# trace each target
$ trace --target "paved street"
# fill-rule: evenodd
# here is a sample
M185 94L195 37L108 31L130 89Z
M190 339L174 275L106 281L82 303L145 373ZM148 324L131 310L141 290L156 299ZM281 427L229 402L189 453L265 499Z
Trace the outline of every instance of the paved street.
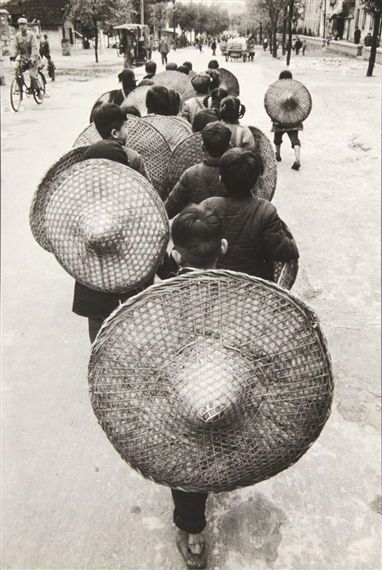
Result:
M380 403L380 66L376 67L373 78L365 78L367 62L333 56L321 57L309 53L292 61L293 77L304 82L312 94L313 108L302 133L301 171L292 171L293 152L286 140L283 146L274 203L296 238L301 258L300 273L293 291L317 312L328 341L334 369L335 397L332 414L318 441L297 464L272 479L252 487L211 497L208 506L209 569L221 570L377 570L380 566ZM89 349L86 320L71 313L73 279L33 240L28 221L30 202L37 184L49 166L71 147L77 135L86 127L93 102L103 92L117 87L116 75L123 63L112 51L101 54L100 73L95 73L92 53L82 52L69 58L57 57L58 76L56 83L48 85L50 97L39 107L29 98L17 114L9 108L9 82L2 89L2 266L3 508L3 569L20 570L179 570L185 566L176 548L169 490L143 479L121 460L98 425L90 405L86 378ZM219 55L219 62L237 75L247 113L241 123L256 125L270 137L270 122L262 104L267 85L276 80L285 63L259 51L253 63L225 63ZM192 61L196 70L205 69L212 53L207 49L200 55L193 47L171 53L168 61Z

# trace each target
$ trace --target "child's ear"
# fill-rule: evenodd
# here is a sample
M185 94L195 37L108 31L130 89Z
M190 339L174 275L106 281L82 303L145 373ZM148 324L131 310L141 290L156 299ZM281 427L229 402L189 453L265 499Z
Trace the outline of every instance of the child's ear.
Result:
M178 266L181 266L182 262L182 255L174 248L171 253L172 256Z
M224 255L225 255L228 249L228 241L226 239L222 239L221 242L221 254Z
M114 128L115 129L112 129L111 133L111 137L114 138L118 138L119 134L119 131L118 130Z

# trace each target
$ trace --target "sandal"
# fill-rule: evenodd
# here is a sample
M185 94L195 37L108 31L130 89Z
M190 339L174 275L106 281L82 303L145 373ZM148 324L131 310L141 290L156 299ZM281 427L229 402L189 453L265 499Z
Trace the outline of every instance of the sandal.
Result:
M186 531L178 530L178 535L176 541L177 546L185 561L188 568L195 569L205 569L207 561L206 558L206 553L205 542L202 546L202 550L200 554L196 554L190 549L189 544L189 535Z

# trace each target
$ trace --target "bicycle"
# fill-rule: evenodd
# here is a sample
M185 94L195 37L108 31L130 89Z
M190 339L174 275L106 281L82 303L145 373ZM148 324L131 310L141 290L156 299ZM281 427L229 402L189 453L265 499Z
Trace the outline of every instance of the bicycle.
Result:
M38 71L39 78L36 79L37 87L28 86L25 81L24 74L28 69L27 66L22 72L19 65L15 72L15 76L11 83L10 90L10 101L12 109L16 112L18 112L20 108L25 94L27 96L32 95L36 103L41 105L46 95L46 79L40 68Z

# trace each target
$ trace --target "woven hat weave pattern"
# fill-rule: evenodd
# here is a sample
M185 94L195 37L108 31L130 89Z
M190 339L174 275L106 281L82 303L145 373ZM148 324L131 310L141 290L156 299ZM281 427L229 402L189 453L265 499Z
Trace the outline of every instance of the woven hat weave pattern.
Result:
M171 150L172 151L177 145L179 143L192 134L192 129L190 125L184 121L178 121L176 117L150 114L142 118L144 120L158 129L158 130L163 136L169 145Z
M311 96L307 88L301 82L291 79L283 79L277 81L270 85L265 94L264 101L265 109L271 120L281 125L290 126L296 125L304 121L310 114L312 107L312 101Z
M202 136L200 132L192 134L179 143L174 149L168 162L165 178L166 182L166 195L168 195L180 178L185 170L193 165L203 161L205 157L202 147Z
M249 126L255 142L254 151L261 159L264 170L256 185L255 193L257 196L271 201L275 192L277 180L277 169L275 157L272 145L267 136L259 129L253 126Z
M187 99L195 96L196 94L189 76L186 75L177 71L168 70L157 74L153 76L152 80L155 85L163 85L168 89L172 89L178 92L182 103Z
M145 178L132 169L117 162L101 159L90 159L71 166L51 181L52 186L44 214L45 235L50 250L68 273L85 286L102 292L124 292L143 284L154 275L166 249L169 234L167 217L162 203L158 195Z
M333 388L330 358L316 316L301 302L275 284L242 274L211 270L192 272L151 287L118 308L105 323L93 347L89 367L89 380L92 406L100 424L117 451L131 466L155 482L189 491L228 491L267 479L295 463L307 450L320 433L330 413Z
M45 234L45 216L46 208L49 202L51 195L55 188L53 181L63 172L72 165L82 161L88 146L82 146L73 149L64 155L50 167L40 183L33 197L30 212L30 224L33 236L41 247L48 251L52 251Z
M126 118L128 129L128 134L126 142L126 146L134 150L140 154L143 160L152 184L161 197L165 194L165 180L167 164L171 154L171 148L163 136L156 127L140 118L128 114ZM90 145L102 139L93 122L78 136L73 146Z

